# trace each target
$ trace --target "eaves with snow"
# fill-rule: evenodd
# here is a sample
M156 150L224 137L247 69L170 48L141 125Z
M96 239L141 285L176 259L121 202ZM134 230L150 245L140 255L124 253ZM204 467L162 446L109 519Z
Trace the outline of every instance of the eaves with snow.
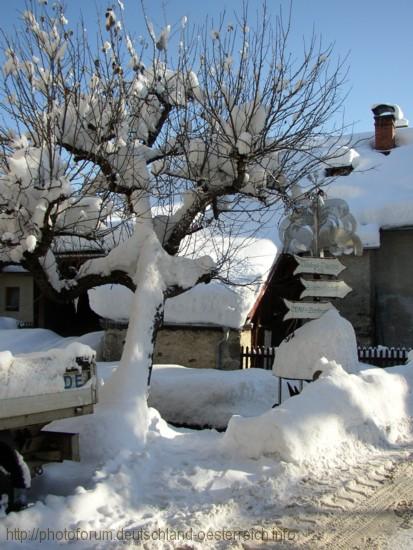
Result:
M225 279L231 281L230 285L218 280L205 284L200 284L183 294L167 300L165 306L164 323L168 325L215 326L237 329L242 327L261 287L266 280L272 265L280 250L280 246L276 243L277 235L277 219L272 212L267 212L265 223L254 226L254 237L247 236L249 221L245 216L244 225L245 234L234 237L222 237L216 240L204 239L201 248L202 254L207 254L216 260L223 256L230 256L222 273ZM127 322L132 301L131 290L119 285L105 285L88 291L90 306L97 314L106 319L123 323Z
M341 198L347 201L358 225L357 232L365 248L375 248L380 246L380 229L413 226L413 129L408 128L400 107L396 105L377 104L372 107L376 117L391 117L394 123L395 147L383 152L375 149L375 131L351 136L352 147L348 147L349 138L342 139L347 144L338 147L337 152L325 168L327 175L335 175L326 189L328 198ZM278 224L282 216L282 210L272 213L256 231L254 237L238 248L237 255L233 260L232 265L239 263L242 276L238 281L242 285L247 281L254 281L250 286L230 286L218 281L207 285L202 284L177 297L167 300L165 311L165 324L220 326L237 329L244 326L246 319L273 264L282 248L278 239ZM94 289L88 292L92 309L102 317L118 321L127 321L129 316L130 290L113 285ZM231 280L237 281L237 275L232 274Z

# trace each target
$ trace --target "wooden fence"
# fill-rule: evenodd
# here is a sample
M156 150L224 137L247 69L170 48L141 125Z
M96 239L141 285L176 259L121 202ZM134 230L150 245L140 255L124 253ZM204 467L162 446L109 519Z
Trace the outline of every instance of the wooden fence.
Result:
M410 349L406 348L382 347L358 347L358 355L359 361L380 367L387 367L404 364L406 363L408 354Z
M241 347L240 359L241 369L252 368L260 368L268 370L271 370L273 365L276 349L275 347L257 347L252 348L246 347Z
M408 354L410 349L406 348L368 347L358 347L358 355L359 361L380 367L389 367L406 363ZM241 347L240 358L240 364L242 369L249 368L258 368L271 370L275 358L276 348L272 347Z

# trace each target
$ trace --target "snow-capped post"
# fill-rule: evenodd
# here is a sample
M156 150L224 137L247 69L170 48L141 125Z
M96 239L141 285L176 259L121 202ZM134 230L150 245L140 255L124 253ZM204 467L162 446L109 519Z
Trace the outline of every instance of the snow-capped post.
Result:
M256 29L249 27L246 6L233 22L222 17L217 28L206 25L198 40L184 15L179 24L156 29L146 13L148 37L136 41L126 30L123 11L114 6L100 15L102 27L97 43L82 26L71 28L62 4L31 1L23 15L24 31L2 39L4 62L1 89L2 120L9 126L0 128L1 158L0 193L0 265L19 264L33 273L39 288L56 300L73 300L90 288L110 283L122 284L135 292L126 342L120 366L103 393L103 399L112 406L113 414L107 425L115 440L121 432L130 435L117 443L138 447L144 444L147 427L146 396L156 332L161 323L164 301L216 276L232 254L202 257L202 244L227 231L231 237L245 229L237 226L237 210L255 212L277 202L291 206L289 190L320 164L334 155L335 144L342 141L340 129L331 126L330 119L341 106L340 92L345 74L339 61L333 66L331 45L324 49L314 35L299 60L287 50L292 18L277 18L274 29L265 5ZM57 254L62 241L72 240L99 250L103 256L67 266Z

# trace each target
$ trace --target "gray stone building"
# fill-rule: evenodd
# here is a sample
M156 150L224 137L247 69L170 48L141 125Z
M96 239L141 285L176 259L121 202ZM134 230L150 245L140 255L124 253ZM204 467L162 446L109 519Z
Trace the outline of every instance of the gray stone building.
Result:
M342 278L353 288L353 292L336 305L344 316L350 320L355 328L360 344L413 347L413 228L407 227L382 229L380 233L380 247L367 249L361 258L353 257L346 257L343 262L347 268L342 274Z

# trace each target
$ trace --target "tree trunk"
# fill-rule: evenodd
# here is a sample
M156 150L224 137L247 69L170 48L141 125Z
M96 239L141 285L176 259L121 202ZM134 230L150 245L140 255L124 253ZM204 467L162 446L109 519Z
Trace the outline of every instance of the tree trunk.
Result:
M148 236L142 248L139 258L136 276L136 289L131 307L126 339L120 363L116 371L105 385L101 393L100 402L110 413L108 420L110 420L109 434L113 448L141 449L145 444L149 421L147 401L148 385L152 363L155 337L159 322L163 315L164 301L164 283L158 260L161 256L160 244L155 235Z

